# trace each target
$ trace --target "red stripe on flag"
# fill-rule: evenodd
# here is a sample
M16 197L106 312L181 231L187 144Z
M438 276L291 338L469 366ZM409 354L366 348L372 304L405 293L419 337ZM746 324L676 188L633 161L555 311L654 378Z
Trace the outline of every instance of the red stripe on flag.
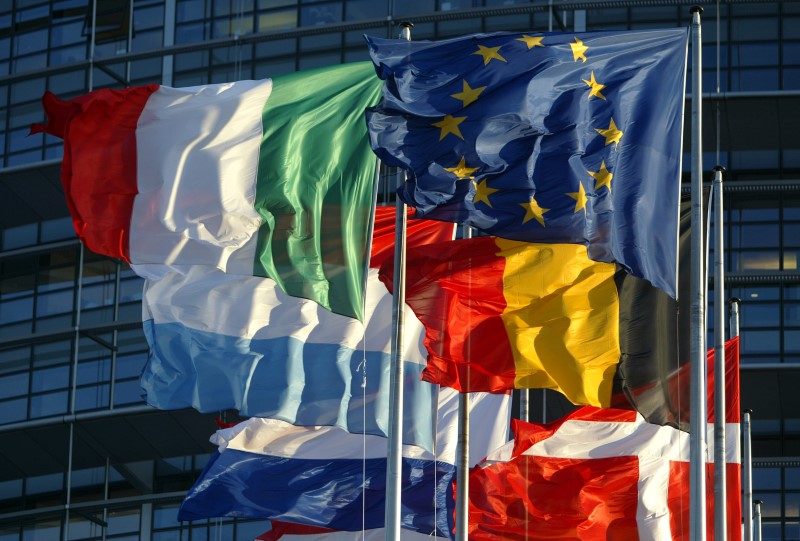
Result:
M134 198L138 194L136 128L142 111L151 94L158 89L158 84L119 90L101 89L66 102L47 92L42 100L48 120L47 125L34 125L31 131L45 131L65 139L61 180L77 234L89 249L96 253L129 261L129 232Z
M632 456L597 459L571 459L524 455L514 462L500 463L473 470L470 476L470 504L469 535L470 541L507 541L535 539L580 539L586 541L628 540L638 538L636 516L638 501L638 458Z
M425 344L429 353L427 366L423 373L423 380L464 391L468 380L470 388L496 391L514 388L516 368L507 331L501 317L507 305L504 294L503 275L505 267L505 258L495 255L500 251L492 237L471 238L472 258L464 258L460 240L436 247L436 252L425 247L409 249L407 258L406 297L414 300L414 312L426 328ZM392 291L392 272L388 265L389 261L381 267L381 280ZM478 265L481 273L471 270Z

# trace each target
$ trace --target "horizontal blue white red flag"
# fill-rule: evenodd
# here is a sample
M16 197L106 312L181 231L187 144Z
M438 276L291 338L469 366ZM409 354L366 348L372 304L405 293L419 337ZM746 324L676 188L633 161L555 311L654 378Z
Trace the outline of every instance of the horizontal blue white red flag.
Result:
M350 434L337 427L299 427L274 419L253 418L217 432L212 439L219 447L199 479L187 495L179 511L179 521L224 516L257 519L270 519L343 531L357 532L384 527L387 439L375 436ZM437 419L437 442L435 454L416 446L403 445L402 456L401 528L449 538L453 530L454 492L458 393L450 389L441 389ZM474 394L472 399L470 426L471 433L470 462L474 464L507 440L510 403L510 395Z
M184 272L168 271L158 280L147 280L143 300L143 325L151 352L141 380L147 403L161 409L194 408L204 413L236 408L244 416L269 417L304 426L338 426L351 432L385 436L388 425L392 306L392 296L378 279L376 267L368 272L364 325L355 319L330 312L312 301L286 295L272 279L229 274L208 266L194 266ZM424 329L411 310L406 307L404 366L406 374L404 442L433 449L437 386L420 380L427 354L423 345ZM371 266L377 267L394 248L394 207L377 207ZM452 239L453 224L413 219L409 225L408 245Z

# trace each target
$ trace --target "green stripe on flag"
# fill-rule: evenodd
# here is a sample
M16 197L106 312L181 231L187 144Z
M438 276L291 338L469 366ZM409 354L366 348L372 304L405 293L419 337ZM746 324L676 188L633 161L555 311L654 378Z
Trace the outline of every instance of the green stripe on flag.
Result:
M277 77L263 113L263 138L260 151L255 205L263 220L259 233L254 275L274 278L288 295L311 299L334 312L361 319L363 315L363 289L370 221L372 214L376 159L369 145L364 109L377 103L381 95L382 82L376 75L370 62L335 66Z

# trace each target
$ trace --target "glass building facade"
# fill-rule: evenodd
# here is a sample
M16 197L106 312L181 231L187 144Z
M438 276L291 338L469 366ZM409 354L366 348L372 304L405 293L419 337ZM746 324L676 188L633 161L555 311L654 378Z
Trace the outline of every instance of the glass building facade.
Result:
M471 0L0 0L0 436L0 541L81 540L173 541L222 539L249 540L266 529L265 523L236 521L176 522L176 508L214 449L208 442L216 416L189 411L156 411L143 404L137 379L148 354L141 326L141 281L125 263L91 254L76 240L59 182L62 140L43 134L29 135L29 124L44 120L39 98L47 89L66 99L96 89L155 83L186 86L274 76L293 71L368 59L362 34L396 37L400 21L414 22L413 39L437 39L484 31L580 31L688 26L691 4L703 5L704 164L709 182L713 165L725 165L726 286L730 296L741 298L742 406L753 410L754 497L763 501L763 540L800 540L800 165L800 2L739 1L682 3L658 0L559 1ZM557 400L547 400L550 419L559 413Z

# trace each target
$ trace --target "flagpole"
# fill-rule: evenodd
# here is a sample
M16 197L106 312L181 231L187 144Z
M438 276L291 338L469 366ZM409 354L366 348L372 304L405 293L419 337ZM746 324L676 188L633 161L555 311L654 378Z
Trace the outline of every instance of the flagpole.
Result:
M705 539L706 529L706 512L705 507L706 495L705 472L706 433L707 421L706 389L705 304L704 258L703 243L702 174L702 106L702 52L700 15L703 9L697 5L690 9L692 16L692 97L691 176L691 277L691 390L690 443L690 541L701 541Z
M753 502L754 512L754 516L753 541L762 541L761 528L761 507L763 502L760 500L756 500Z
M753 541L752 532L753 517L752 502L752 464L751 451L750 424L751 410L745 409L742 414L742 503L743 541ZM731 337L737 337L741 334L739 328L740 298L733 297L729 300L730 308L730 333Z
M724 249L724 220L722 175L725 169L718 164L714 169L713 193L715 223L714 240L714 277L715 321L714 406L715 410L714 427L714 529L715 539L727 540L727 505L725 505L727 493L726 458L726 374L725 351L725 318Z
M469 491L469 442L470 434L469 430L470 414L470 395L468 391L470 387L469 378L469 363L466 372L466 384L459 397L458 439L457 444L458 454L456 475L457 479L456 488L456 541L468 541L468 517L469 507L468 503ZM464 239L472 238L472 227L464 226L462 230L462 235ZM470 359L469 337L467 337L467 362Z
M395 243L394 258L393 293L393 317L392 362L390 378L390 405L387 450L387 474L385 508L385 541L400 541L401 531L402 442L403 438L403 387L404 377L403 354L404 310L405 302L406 238L407 225L406 206L400 198L396 197ZM401 22L400 38L410 41L413 24L409 22ZM397 187L402 186L405 174L399 170L397 178Z

